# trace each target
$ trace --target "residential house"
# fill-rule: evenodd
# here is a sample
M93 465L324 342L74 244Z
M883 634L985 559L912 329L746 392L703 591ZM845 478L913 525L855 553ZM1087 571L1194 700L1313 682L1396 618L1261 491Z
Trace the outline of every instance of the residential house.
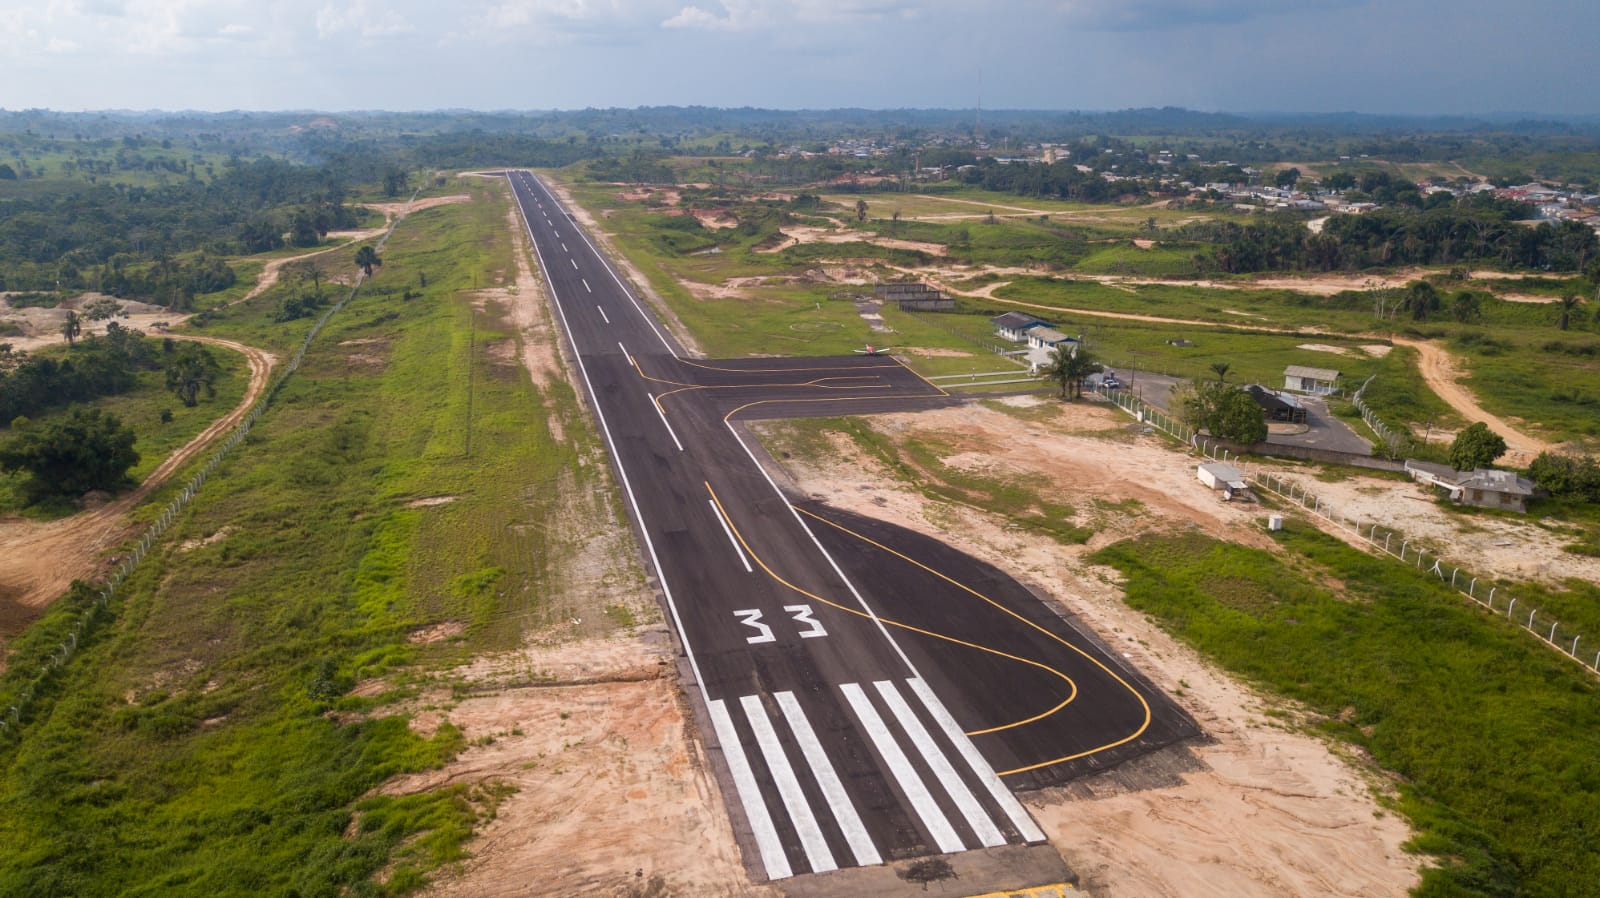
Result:
M1512 472L1492 469L1478 469L1468 472L1456 471L1450 466L1407 459L1405 468L1417 482L1444 490L1453 502L1470 506L1526 512L1526 500L1533 495L1535 483Z
M1027 341L1027 332L1033 328L1042 326L1049 327L1048 323L1033 316L1018 312L1008 312L991 319L996 335L1011 342L1020 343Z

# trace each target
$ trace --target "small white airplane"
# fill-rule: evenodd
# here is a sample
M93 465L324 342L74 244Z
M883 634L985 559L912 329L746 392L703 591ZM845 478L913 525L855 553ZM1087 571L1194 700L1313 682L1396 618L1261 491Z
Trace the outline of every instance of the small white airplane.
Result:
M862 348L852 350L854 353L871 356L878 356L885 355L892 351L895 347L876 347L869 343Z

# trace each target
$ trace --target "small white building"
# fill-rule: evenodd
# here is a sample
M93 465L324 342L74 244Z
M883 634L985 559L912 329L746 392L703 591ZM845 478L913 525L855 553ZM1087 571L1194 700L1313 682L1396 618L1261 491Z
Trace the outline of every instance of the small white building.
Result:
M1197 474L1199 481L1215 491L1221 492L1225 500L1231 500L1237 496L1248 496L1248 486L1244 474L1231 465L1218 462L1199 464Z
M1041 325L1027 329L1026 335L1027 341L1030 348L1039 349L1052 349L1057 347L1077 343L1075 339L1051 327Z
M1319 395L1323 395L1335 392L1340 374L1337 370L1292 365L1285 368L1285 390Z

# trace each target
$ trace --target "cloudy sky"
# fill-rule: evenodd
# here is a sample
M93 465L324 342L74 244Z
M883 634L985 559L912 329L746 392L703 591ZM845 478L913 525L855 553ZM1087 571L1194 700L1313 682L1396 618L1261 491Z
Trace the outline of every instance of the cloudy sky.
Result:
M1593 50L1600 19L1597 0L1026 0L266 0L0 0L0 108L111 109L551 109L651 105L756 106L778 108L871 107L1017 108L1090 110L1173 104L1203 110L1472 114L1499 111L1600 114L1600 55Z

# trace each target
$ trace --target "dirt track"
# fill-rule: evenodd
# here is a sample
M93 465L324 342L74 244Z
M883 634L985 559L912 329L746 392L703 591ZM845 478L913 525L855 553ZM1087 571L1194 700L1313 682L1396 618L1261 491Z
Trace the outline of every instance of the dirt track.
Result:
M1553 445L1523 432L1502 419L1484 410L1470 391L1459 383L1460 369L1456 359L1435 343L1396 337L1391 342L1415 349L1420 356L1420 370L1425 381L1435 393L1470 422L1483 422L1506 440L1508 451L1502 462L1516 466L1526 466L1539 453L1554 449Z
M106 504L60 520L42 523L18 518L0 520L0 634L16 632L68 589L72 580L94 576L100 565L100 554L129 535L128 513L168 480L172 474L237 424L266 389L276 358L269 353L234 341L205 336L169 334L172 339L202 342L231 349L245 355L250 369L250 380L243 397L235 407L162 462L137 488Z

